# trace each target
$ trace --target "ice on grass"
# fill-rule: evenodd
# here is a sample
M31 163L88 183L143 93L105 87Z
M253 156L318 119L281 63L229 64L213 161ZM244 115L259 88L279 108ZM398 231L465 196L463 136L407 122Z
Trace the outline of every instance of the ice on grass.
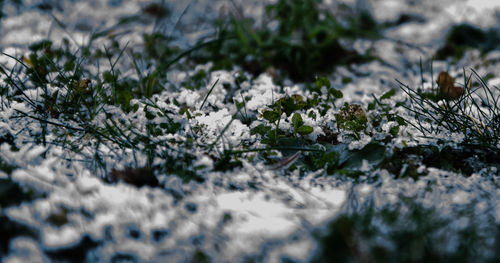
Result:
M250 130L248 126L242 124L240 120L234 119L232 115L227 108L225 108L216 112L211 112L205 116L199 116L195 117L196 123L195 125L199 125L203 134L202 136L206 136L204 141L207 143L212 143L216 141L220 135L222 139L219 143L227 142L227 147L236 146L240 144L242 140L248 139L250 136Z
M201 102L198 102L201 100L201 96L198 92L186 89L183 89L180 93L177 99L180 103L184 103L189 107L190 107L194 108L198 106L198 103L201 104Z
M457 231L477 226L479 235L487 236L490 227L500 223L500 211L497 167L487 167L467 177L459 171L448 171L421 163L415 168L420 178L399 178L386 167L378 167L363 159L356 171L364 172L362 176L351 176L339 173L328 175L323 167L311 172L299 159L296 169L274 171L255 151L235 156L242 163L232 170L212 171L225 150L244 150L248 143L256 151L270 146L257 139L261 135L250 135L250 130L261 124L273 126L259 115L281 98L297 94L309 99L314 93L285 79L283 88L267 74L254 77L237 69L211 71L213 64L209 63L186 71L168 69L164 90L150 98L160 109L146 107L146 100L134 98L129 105L138 105L137 111L124 112L119 106L104 105L90 124L103 129L110 115L125 132L130 126L137 134L149 136L146 125L179 124L178 131L171 133L165 131L154 137L155 149L164 154L153 159L151 166L158 167L173 165L163 161L165 155L180 156L182 151L193 153L195 157L187 163L204 182L188 181L172 173L155 174L160 182L158 187L137 187L124 182L110 183L107 179L111 169L123 169L134 166L145 167L150 160L142 151L147 145L134 140L134 149L107 142L97 146L94 138L48 133L46 147L39 142L43 130L39 122L19 115L18 111L35 115L32 107L17 98L0 107L0 161L14 167L12 172L0 171L0 178L19 185L34 198L5 209L5 215L11 220L39 230L40 239L18 237L9 241L9 250L4 262L27 262L48 261L46 250L54 251L76 247L86 236L100 244L91 253L98 254L103 261L109 261L117 255L129 255L138 261L159 262L185 262L193 259L193 254L204 252L213 262L232 262L243 256L261 258L268 262L279 262L286 256L297 261L307 261L318 244L313 232L326 227L340 216L359 212L372 204L374 211L399 208L395 226L390 226L378 217L369 223L382 229L376 241L392 250L396 246L387 239L394 227L411 230L415 222L398 222L410 215L415 207L422 207L436 213L432 217L450 221L440 232L450 233L439 246L453 252L459 247ZM300 138L316 148L318 136L324 135L323 126L339 133L338 140L347 147L346 152L360 150L373 141L378 143L399 123L383 118L380 130L370 127L356 138L337 128L335 116L343 102L359 103L364 107L395 85L394 78L406 79L416 87L421 83L417 60L423 54L389 38L373 42L362 40L354 42L357 50L364 52L372 42L377 48L373 51L387 63L375 62L336 68L333 85L344 93L321 117L321 106L299 111L305 124L313 128L313 132ZM80 44L88 41L88 32L113 27L120 17L137 12L146 5L140 1L121 1L126 8L108 8L107 1L66 1L64 11L54 9L54 17L65 17L72 40ZM17 57L28 54L23 45L49 36L57 47L66 35L52 23L52 18L31 10L21 10L18 15L8 15L1 27L3 51ZM424 134L413 126L421 124L424 129L432 129L428 122L416 122L408 109L396 106L396 102L403 101L408 97L398 88L395 96L382 102L391 107L390 114L400 115L412 123L407 126L399 126L399 133L384 146L391 149L424 145L444 147L439 141L451 141L450 146L466 139L464 134L439 130L431 136L421 138ZM387 31L388 36L412 42L432 42L422 50L431 53L437 32L451 21L449 17L420 14L428 20L422 24L408 23ZM373 11L377 19L390 22L409 7L406 3L386 0L383 5L375 5ZM137 30L140 25L134 23L120 41L131 39L131 50L141 46L143 32L153 32L153 27ZM58 136L74 139L78 145L93 145L75 153L52 142ZM205 71L209 76L200 89L189 90L182 86L201 71ZM462 60L453 65L446 61L434 62L435 71L448 68L453 75L460 73L466 61ZM480 72L497 72L498 51L486 55L489 65L480 66ZM278 127L288 136L294 136L291 117L283 113ZM44 90L39 87L24 92L31 99L40 100ZM423 91L429 92L435 85L430 74L424 74ZM125 77L136 73L129 63L118 64ZM16 65L15 60L0 56L1 67L10 68ZM91 68L96 72L110 69L109 63ZM465 59L479 61L478 52L470 52ZM500 86L500 78L490 78L487 85ZM98 153L104 166L98 166L92 159ZM317 96L326 100L327 89L322 89ZM111 86L106 84L101 88L111 96ZM247 78L236 88L236 77ZM49 85L49 93L54 94L58 87ZM104 38L95 40L98 46L107 42ZM479 109L471 109L470 115L480 115ZM200 12L206 11L198 5L191 7ZM169 112L170 116L158 116L162 111ZM250 9L258 13L262 11L258 6ZM281 158L286 154L279 152L273 157ZM52 73L48 77L53 80L58 74ZM13 143L8 140L9 135L15 136ZM63 217L54 223L54 216ZM58 95L66 95L63 88ZM484 244L493 244L490 238ZM8 98L2 95L2 103Z
M280 98L279 95L279 87L274 84L271 77L265 74L261 74L254 82L254 84L251 89L245 92L242 92L242 97L250 97L250 99L245 103L245 107L249 110L257 111L269 105L271 105Z

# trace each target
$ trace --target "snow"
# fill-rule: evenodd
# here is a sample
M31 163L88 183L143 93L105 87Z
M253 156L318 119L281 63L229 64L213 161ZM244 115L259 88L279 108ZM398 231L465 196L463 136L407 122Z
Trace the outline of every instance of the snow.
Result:
M272 81L272 77L266 74L262 74L255 80L251 89L246 92L243 92L242 95L243 98L250 97L250 100L246 102L245 107L249 110L256 110L264 108L266 106L271 105L279 98L275 97L278 93L279 89Z
M261 160L250 162L242 158L243 167L231 171L213 172L214 162L204 149L196 149L197 159L192 162L195 167L203 167L204 183L182 183L179 177L160 175L161 187L137 187L121 182L109 185L85 162L62 160L67 151L58 145L44 146L33 143L30 134L41 134L41 126L25 119L14 120L15 110L30 113L28 104L12 101L9 109L0 110L0 134L15 134L18 151L13 151L7 143L0 145L0 160L16 166L10 177L24 187L47 195L5 210L9 218L37 228L42 238L17 237L11 240L5 262L27 262L48 261L44 252L76 246L86 235L103 243L94 251L104 262L121 252L135 255L139 261L161 262L166 253L173 262L185 262L198 247L216 262L232 262L243 255L265 255L266 262L279 262L283 256L306 262L317 245L311 230L322 227L343 213L348 213L372 201L378 209L400 203L400 195L415 199L418 204L438 210L441 217L453 219L460 210L474 205L480 226L492 223L479 215L489 216L496 224L500 223L500 192L495 166L484 171L485 176L474 174L467 178L457 173L420 165L416 171L428 175L419 179L396 179L384 169L374 171L371 176L380 178L379 185L356 183L333 176L326 176L322 170L305 175L269 170ZM173 97L195 114L192 119L176 117L183 124L179 134L159 136L158 140L186 140L186 134L196 134L196 141L215 145L218 152L240 146L242 142L255 140L249 130L263 122L259 113L282 97L297 94L307 97L311 94L300 85L286 85L282 90L267 73L241 84L242 89L234 94L233 103L225 103L227 92L223 84L234 86L237 71L211 71L209 84L199 90L166 90L154 97L160 107L178 112L180 107L166 100ZM123 1L123 8L110 8L108 1L64 1L64 12L54 11L56 17L68 24L68 32L62 33L49 15L28 9L10 13L2 20L0 46L5 53L19 55L25 51L25 45L47 37L55 40L68 35L77 43L89 42L84 23L95 29L113 28L121 16L135 13L149 1ZM337 106L345 102L367 104L374 94L381 95L392 87L383 83L393 82L396 77L417 83L420 75L407 64L418 63L420 53L386 39L375 42L377 54L392 67L374 62L348 69L344 67L338 68L336 74L355 78L350 84L339 85L344 95ZM463 1L447 1L446 16L438 16L432 11L424 25L411 23L386 33L391 37L433 48L441 30L449 25L466 19L483 26L491 25L495 21L489 1L466 1L466 6L462 8ZM146 164L146 156L112 146L98 148L105 156L104 161L111 167L123 169L132 163ZM392 146L400 147L422 143L434 144L441 138L451 138L458 144L466 135L442 133L429 139L413 140L420 132L410 127L402 127ZM321 126L326 125L335 130L334 115L337 109L330 110L320 118L318 108L301 112L304 124L313 127L315 131L306 137L313 141L323 133ZM369 6L380 21L393 20L408 7L405 1L373 0ZM125 114L118 107L106 106L106 110L114 119L129 122L142 133L147 122L142 102L134 99L131 104L140 104L138 112ZM176 87L201 69L209 72L210 65L198 65L194 70L187 72L167 72L172 85ZM249 126L232 117L236 112L235 102L242 102L243 97L247 111L259 118ZM363 133L358 141L344 138L338 137L350 150L361 149L374 139ZM68 208L67 223L57 227L46 220L50 215L61 211L62 207ZM141 34L151 29L135 25L124 41L132 40L131 46L138 44ZM467 218L456 218L447 230L465 229L470 223ZM291 117L282 114L279 128L291 131ZM208 2L193 4L193 12L208 12ZM162 241L153 241L156 230L164 230L169 233ZM263 13L260 5L253 5L244 12L256 15ZM397 122L389 121L381 126L385 136ZM2 66L8 68L14 65L13 61L0 56ZM366 159L359 170L368 172L374 169ZM447 62L436 62L434 70L451 67ZM35 100L43 92L39 89L26 93ZM85 160L94 150L87 147L79 157ZM500 77L488 80L488 85L500 87ZM498 64L482 70L498 75ZM101 125L106 118L104 114L94 118L94 124ZM461 73L462 64L451 65L453 73ZM498 59L498 51L489 54L489 60ZM131 238L130 231L140 232L140 238ZM216 1L215 10L225 5L225 1ZM151 122L166 123L166 118L156 118ZM450 237L449 250L455 249L454 239ZM355 43L358 49L366 48L367 43ZM317 120L307 116L310 111L316 112ZM169 190L180 193L182 199L173 196ZM0 180L9 177L5 172L0 172ZM409 73L403 77L397 75L407 69ZM438 4L433 1L424 1L432 7ZM196 15L189 13L185 22ZM478 10L464 12L472 6ZM38 1L27 1L33 7ZM375 72L364 77L360 73ZM108 229L112 238L106 237ZM427 83L423 90L431 88Z
M12 251L5 259L4 257L4 262L12 263L33 262L45 262L49 260L43 254L41 249L37 243L33 239L23 237L19 237L12 240L10 244L10 248Z

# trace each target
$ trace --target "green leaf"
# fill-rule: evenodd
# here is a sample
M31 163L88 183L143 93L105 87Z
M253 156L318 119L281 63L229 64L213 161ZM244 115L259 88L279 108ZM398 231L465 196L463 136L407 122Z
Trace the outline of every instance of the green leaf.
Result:
M343 93L339 90L332 88L330 90L329 88L329 93L333 95L336 98L341 98L343 97Z
M292 112L296 110L294 100L290 97L286 96L286 97L281 98L273 104L273 108L275 109L279 109L280 105L282 110L282 111L286 113L288 117L288 115Z
M381 163L385 157L386 147L377 143L368 143L363 149L357 150L348 151L346 155L342 159L342 155L340 160L342 168L351 170L353 169L357 170L362 166L363 160L367 160L369 164L375 166Z
M146 106L144 109L146 118L149 120L151 120L155 118L155 115L149 111L148 110Z
M103 74L103 79L105 83L112 83L114 79L114 78L113 74L109 71L105 71Z
M327 90L330 89L331 84L329 80L325 77L320 77L316 79L316 85L318 89L321 89L323 86L327 88Z
M313 132L313 128L311 126L303 125L296 129L296 132L302 135L306 135L311 133Z
M40 41L30 45L29 48L31 51L35 52L43 49L50 48L52 44L53 43L49 40L43 40L41 41Z
M295 113L292 118L292 124L295 130L296 130L303 125L303 120L300 114L299 113Z
M139 104L136 104L132 105L132 110L133 112L137 112L137 111L139 108Z
M400 129L400 126L396 125L397 126L393 126L392 129L391 127L389 133L395 137L396 137Z
M259 134L263 136L269 131L273 128L269 127L271 126L267 126L263 124L261 124L251 129L250 133L252 134L250 135Z
M52 94L52 98L51 98L53 102L57 102L58 94L59 94L59 90L57 90Z
M308 117L313 119L316 120L316 116L317 117L315 112L314 111L310 111L308 115Z
M324 153L322 157L317 159L316 160L316 164L318 168L326 168L327 173L330 175L334 173L336 168L337 168L340 157L340 156L337 152L333 151L329 151L329 152Z
M64 70L67 71L72 71L75 67L75 63L73 61L69 61L65 63L64 66Z
M272 123L273 123L280 119L280 113L274 110L265 110L263 113L263 118Z
M382 95L380 98L381 99L379 100L388 99L395 95L395 89L392 89Z
M158 81L157 76L157 74L151 74L146 77L145 86L145 90L144 92L146 97L149 98L151 97L154 91L155 86L156 86Z
M396 118L396 122L400 125L406 125L406 123L405 119L398 115L396 115L395 120Z
M350 77L343 77L342 80L342 84L344 84L344 85L349 83L352 82L352 78Z
M367 107L367 110L370 111L374 110L376 105L376 102L371 102L373 103L369 103Z
M268 139L267 143L270 144L274 144L277 140L279 135L278 135L276 130L269 130L267 133L267 139ZM264 143L264 140L263 141Z
M120 91L120 92L118 95L118 103L122 105L124 107L130 107L130 101L132 100L133 96L131 92L127 90L122 90L124 91Z
M179 131L182 127L182 125L180 123L172 122L167 131L169 133L174 134Z
M303 140L299 138L293 137L281 137L281 136L277 138L276 145L276 149L280 150L284 156L288 156L296 153L296 149L304 147L303 146Z

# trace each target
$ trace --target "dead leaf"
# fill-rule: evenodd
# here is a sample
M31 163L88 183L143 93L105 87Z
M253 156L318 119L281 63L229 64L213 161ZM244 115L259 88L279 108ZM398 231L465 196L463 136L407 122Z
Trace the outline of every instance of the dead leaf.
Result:
M464 93L464 88L460 87L454 85L455 81L455 78L454 78L446 72L442 71L444 72L440 72L436 81L440 89L440 93L443 98L446 99L457 99L461 97Z
M49 115L50 113L51 118L53 118L57 119L59 117L60 113L57 109L55 109L53 105L50 104L48 107Z
M126 183L134 185L139 187L147 185L153 187L160 185L158 181L152 170L148 168L132 168L128 167L123 170L112 169L110 176L113 181L122 181Z
M335 132L334 132L329 128L327 126L323 126L322 129L324 133L324 135L322 135L318 136L317 141L320 142L324 142L328 143L335 144L335 145L340 143L338 139L338 137L339 133Z

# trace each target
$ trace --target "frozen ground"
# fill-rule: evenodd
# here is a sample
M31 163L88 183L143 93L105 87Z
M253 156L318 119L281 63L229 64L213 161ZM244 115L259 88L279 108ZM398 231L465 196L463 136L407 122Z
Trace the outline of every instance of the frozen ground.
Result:
M371 242L396 250L398 246L389 239L392 228L428 231L425 227L405 222L418 207L427 217L448 222L431 237L440 240L438 251L455 251L460 249L462 234L473 226L478 236L484 237L484 242L477 248L479 261L498 253L499 239L488 235L500 231L500 203L499 172L496 167L487 167L467 177L460 174L421 165L418 170L426 175L417 179L397 179L385 169L372 169L374 159L361 161L359 169L367 173L358 180L335 176L326 176L322 170L304 175L284 169L271 169L261 161L249 161L242 157L242 167L227 172L217 172L212 169L214 162L202 149L193 149L199 158L192 165L206 167L200 173L205 181L184 183L174 175L158 175L161 187L138 187L122 182L110 184L100 178L112 168L123 169L131 164L144 165L146 156L118 149L104 149L108 171L100 171L87 161L76 161L92 156L92 152L72 153L57 145L42 146L33 142L32 135L41 129L39 125L24 118L12 118L17 110L24 111L29 106L14 102L8 108L3 105L0 113L0 135L9 134L15 135L16 152L6 142L0 146L0 158L6 164L16 167L10 174L0 171L0 178L9 178L37 194L38 199L2 209L0 215L29 228L31 233L9 240L7 253L0 256L3 262L48 262L72 258L66 252L87 262L303 262L310 261L319 247L314 234L340 215L366 211L398 208L402 215L391 226L379 218L368 223L381 232ZM155 23L137 22L125 28L117 26L120 18L138 13L149 1L31 1L18 8L6 2L0 28L0 50L17 57L27 53L27 44L48 38L57 43L64 36L68 37L78 46L88 44L90 33L108 30L112 33L123 35L120 40L132 49L140 49L143 33L159 30L182 36L179 45L191 45L196 38L210 32L208 22L230 9L241 7L246 16L261 17L263 1L172 1L173 12L172 20ZM384 33L388 37L370 44L360 41L351 44L362 49L364 45L374 45L378 54L386 63L373 62L349 68L340 66L329 79L345 94L338 106L345 101L368 105L374 95L379 96L397 85L396 78L411 86L420 84L419 59L428 64L428 57L444 40L444 34L451 24L466 21L484 27L499 26L500 2L495 8L491 1L432 1L360 0L357 7L371 10L379 22L392 21L404 12L423 18L421 22L405 23ZM196 139L215 146L220 151L229 145L238 149L242 142L259 144L257 135L250 133L250 129L262 122L261 118L248 126L237 120L232 121L220 141L218 136L237 111L235 105L222 103L228 92L222 84L234 85L237 71L212 71L209 85L199 91L178 89L154 95L163 108L179 112L179 107L167 101L172 98L192 109L196 117L184 121L180 134L161 137L157 141L170 139L185 140L188 133L195 127L203 129ZM264 74L253 81L244 82L237 94L232 95L236 101L248 96L247 108L250 114L259 114L259 109L273 103L274 98L291 94L309 95L301 86L290 82L282 91L269 76ZM487 57L490 63L486 63L472 51L456 64L434 61L434 72L446 70L453 74L461 73L463 67L474 67L479 74L492 73L496 77L489 80L490 85L500 85L499 51L493 51ZM437 138L418 138L419 131L406 126L393 141L393 147L400 145L436 144ZM145 115L143 102L138 102L139 111L127 115L115 107L109 107L115 118L127 121L140 132L148 120ZM318 119L304 118L304 122L313 127L328 125L334 128L333 111ZM367 135L356 141L344 140L341 144L350 149L361 149L373 139ZM172 85L179 87L184 79L198 72L194 69L187 72L171 71ZM35 6L50 2L54 3L52 11L42 11ZM6 56L0 56L0 62L7 68L15 63ZM393 100L403 100L406 95L399 90ZM317 129L308 136L313 140L323 132ZM341 77L350 77L354 80L348 84L341 84ZM205 97L216 80L216 85L201 109ZM290 122L282 121L280 128L290 130ZM457 142L463 138L456 134L440 134L444 137L456 136ZM379 136L386 134L391 127L389 122ZM100 40L94 45L106 45L106 40ZM39 95L35 90L30 96L35 100ZM121 64L125 72L134 70ZM64 218L62 223L58 223L57 216ZM172 27L181 15L178 26Z

